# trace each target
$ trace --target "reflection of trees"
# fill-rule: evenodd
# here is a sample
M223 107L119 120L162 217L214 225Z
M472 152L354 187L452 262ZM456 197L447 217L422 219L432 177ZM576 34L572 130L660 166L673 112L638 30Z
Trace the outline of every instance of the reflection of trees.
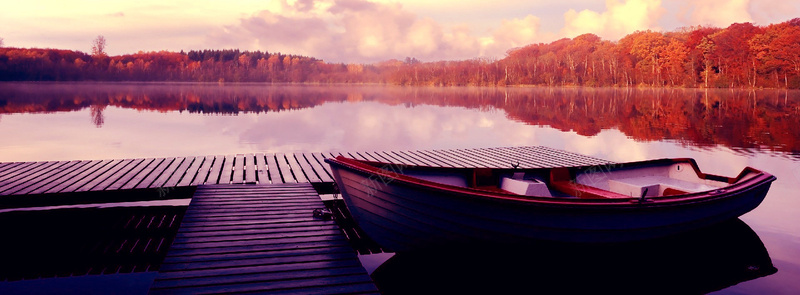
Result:
M6 84L0 91L0 113L17 113L75 111L90 107L93 121L99 128L104 122L102 110L108 105L124 108L148 111L184 111L207 114L225 114L277 112L309 108L328 102L344 102L375 101L390 105L412 107L419 105L457 106L483 110L500 109L505 111L510 119L533 125L549 126L564 131L573 131L585 136L593 136L606 129L617 129L636 140L673 140L694 146L720 144L735 148L761 148L800 153L800 103L800 91L762 90L757 91L603 88L434 88L367 86L360 87L236 84L229 86L206 84L84 84L51 84L29 88L23 84Z
M98 128L102 127L104 123L104 117L103 112L106 107L106 105L100 105L94 104L90 106L92 121L94 125Z

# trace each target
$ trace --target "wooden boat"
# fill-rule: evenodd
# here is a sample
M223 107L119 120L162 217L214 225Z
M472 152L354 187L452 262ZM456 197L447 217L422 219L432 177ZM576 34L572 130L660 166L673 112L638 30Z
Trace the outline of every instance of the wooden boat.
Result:
M702 173L693 159L665 159L595 166L524 169L502 168L450 168L404 165L357 160L341 157L327 160L339 190L356 223L373 239L388 250L399 252L464 243L526 243L541 240L572 242L624 242L660 237L706 226L735 218L757 207L762 202L775 176L747 166L738 176L732 178Z

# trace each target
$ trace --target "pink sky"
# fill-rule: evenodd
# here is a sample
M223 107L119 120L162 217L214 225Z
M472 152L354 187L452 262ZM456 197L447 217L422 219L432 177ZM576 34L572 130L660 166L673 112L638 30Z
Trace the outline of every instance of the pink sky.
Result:
M200 0L154 1L29 0L5 4L0 14L0 38L4 39L5 46L59 48L90 51L91 41L98 35L104 35L108 41L107 51L113 55L144 51L236 48L307 55L334 62L372 62L409 56L428 61L478 58L502 58L508 49L533 43L548 42L585 33L594 33L608 40L615 40L637 30L674 30L679 27L702 25L725 27L734 22L753 22L759 25L787 21L800 13L800 1L766 0L609 0L605 1L589 0L534 1L528 0L493 1L456 1L326 0L247 0L225 1Z

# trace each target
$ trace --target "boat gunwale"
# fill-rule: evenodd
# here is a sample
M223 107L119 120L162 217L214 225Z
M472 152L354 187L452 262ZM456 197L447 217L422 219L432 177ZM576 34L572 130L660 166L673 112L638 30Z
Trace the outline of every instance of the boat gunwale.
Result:
M638 197L607 199L589 199L534 196L528 196L484 190L477 188L455 186L427 180L380 168L394 165L429 170L451 171L456 170L462 171L471 170L477 168L455 168L389 163L353 159L342 156L338 157L324 160L330 164L346 167L361 174L376 176L384 183L389 184L396 181L400 183L429 191L435 191L472 198L500 200L520 204L529 204L567 206L578 206L592 208L611 206L615 208L647 208L690 204L706 202L734 197L741 195L752 189L758 188L775 180L775 176L760 170L750 167L745 167L737 177L731 178L710 174L702 173L694 160L690 158L659 159L613 164L614 163L596 165L522 169L494 168L489 169L506 171L545 170L557 168L567 168L576 171L584 171L599 168L608 170L607 166L623 165L627 168L664 163L686 163L690 164L699 178L725 182L730 185L713 190L668 196L649 197L642 203ZM738 181L750 173L758 174L743 181Z

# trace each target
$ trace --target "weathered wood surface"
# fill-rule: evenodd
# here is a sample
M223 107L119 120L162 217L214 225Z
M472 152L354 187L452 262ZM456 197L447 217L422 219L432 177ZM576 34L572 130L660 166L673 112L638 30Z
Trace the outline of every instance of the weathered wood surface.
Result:
M166 158L33 162L18 162L0 163L0 195L16 195L94 191L106 191L124 189L147 189L219 184L329 183L333 181L329 168L323 159L342 155L354 158L403 164L455 167L510 167L516 164L523 168L603 164L609 161L546 147L535 146L531 147L514 147L436 150L351 152L335 153L259 153L228 155Z
M242 293L298 294L347 294L378 293L377 289L345 237L334 221L313 217L313 209L326 208L310 183L294 184L240 185L207 185L198 187L184 217L174 241L150 290L150 294L219 294Z

